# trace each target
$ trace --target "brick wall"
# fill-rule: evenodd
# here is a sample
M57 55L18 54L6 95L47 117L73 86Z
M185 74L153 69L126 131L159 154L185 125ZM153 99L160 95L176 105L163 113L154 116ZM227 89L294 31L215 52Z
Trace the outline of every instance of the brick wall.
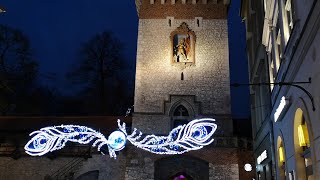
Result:
M139 19L164 19L168 16L172 16L178 19L193 19L196 17L202 17L205 19L227 19L227 6L223 4L223 2L219 0L217 4L215 4L209 0L207 4L203 4L198 0L198 3L192 4L191 0L186 0L186 4L182 4L182 1L178 1L174 4L171 3L171 0L166 0L164 4L161 4L160 0L156 0L154 4L150 4L150 0L143 0L141 6L139 6Z

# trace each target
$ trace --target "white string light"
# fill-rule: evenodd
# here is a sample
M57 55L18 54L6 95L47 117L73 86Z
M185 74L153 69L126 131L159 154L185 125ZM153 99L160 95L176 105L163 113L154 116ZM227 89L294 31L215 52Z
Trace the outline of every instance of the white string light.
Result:
M135 146L156 154L181 154L193 150L197 150L213 142L212 136L216 130L217 126L214 119L206 118L202 119L197 119L189 122L188 124L176 127L166 136L147 135L143 137L142 133L137 134L137 130L135 128L131 135L127 135L125 123L120 124L120 120L118 120L118 125L119 129L111 133L107 140L104 135L88 127L76 125L66 125L46 127L31 133L30 136L34 136L24 147L27 154L34 156L41 156L47 153L63 148L68 141L75 142L82 144L88 144L93 142L92 147L98 146L98 151L101 151L102 146L107 145L108 147L110 157L116 158L116 154L115 151L119 151L124 148L127 140Z
M131 135L127 136L128 141L129 141L135 146L140 148L151 152L157 154L181 154L193 150L197 150L213 142L212 136L216 130L217 126L214 119L205 118L207 119L202 119L190 121L188 124L176 127L170 132L168 136L164 136L148 135L143 138L141 131L138 136L136 128ZM121 129L122 131L125 129Z

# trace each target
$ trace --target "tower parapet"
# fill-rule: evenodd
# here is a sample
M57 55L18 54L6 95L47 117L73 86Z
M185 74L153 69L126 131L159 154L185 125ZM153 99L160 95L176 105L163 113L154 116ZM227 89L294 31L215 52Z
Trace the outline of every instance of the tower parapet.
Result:
M205 19L226 19L227 15L228 5L230 4L230 0L178 0L135 0L137 11L140 19L160 19L165 18L169 16L175 17L177 19L192 19L196 17L202 17Z

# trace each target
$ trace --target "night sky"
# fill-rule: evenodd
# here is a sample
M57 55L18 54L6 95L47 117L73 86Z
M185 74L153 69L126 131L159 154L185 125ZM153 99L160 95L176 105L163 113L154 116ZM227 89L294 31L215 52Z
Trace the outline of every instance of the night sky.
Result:
M66 93L70 93L69 85L64 77L65 73L71 68L72 64L76 63L77 55L82 43L87 42L94 34L107 30L111 31L125 44L125 53L126 59L129 64L135 65L136 55L138 20L134 0L129 0L125 1L121 0L117 1L105 0L62 0L46 1L34 0L2 0L0 6L4 6L7 12L0 14L0 23L15 28L20 29L30 40L35 59L39 62L41 71L40 82L47 85L56 87ZM240 0L233 0L229 12L229 35L231 82L247 83L247 63L245 49L245 35L244 26L239 15ZM249 97L248 88L231 88L232 98L232 112L234 117L241 118L249 117Z

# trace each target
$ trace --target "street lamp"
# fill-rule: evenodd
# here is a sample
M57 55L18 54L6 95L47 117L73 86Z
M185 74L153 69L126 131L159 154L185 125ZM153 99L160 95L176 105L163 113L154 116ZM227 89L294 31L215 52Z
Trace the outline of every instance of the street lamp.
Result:
M0 13L3 13L7 11L2 7L0 5Z

